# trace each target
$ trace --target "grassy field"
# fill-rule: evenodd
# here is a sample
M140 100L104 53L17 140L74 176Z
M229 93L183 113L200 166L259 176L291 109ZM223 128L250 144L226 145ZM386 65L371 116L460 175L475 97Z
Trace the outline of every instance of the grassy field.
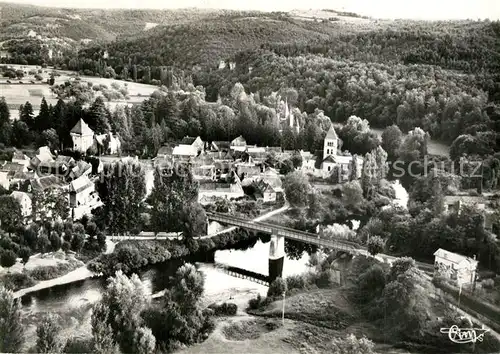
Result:
M20 80L10 79L11 83L7 83L7 78L0 77L0 97L5 97L10 109L12 119L17 119L19 116L19 106L29 101L33 107L35 115L38 114L42 98L44 96L48 104L56 105L57 101L57 97L51 92L49 85L45 83L53 69L48 68L43 70L40 74L43 78L42 82L36 81L32 75L29 75L29 71L33 70L37 71L41 69L39 66L21 65L8 65L11 67L25 71L25 76ZM129 98L122 100L108 101L108 108L113 109L118 105L140 103L149 97L155 91L159 89L157 86L111 79L84 76L80 76L82 82L89 82L95 85L105 85L109 88L112 83L117 83L122 87L126 84ZM69 71L55 70L60 76L55 77L55 84L57 85L74 78L76 73ZM30 82L35 80L35 84ZM19 81L23 82L21 85Z

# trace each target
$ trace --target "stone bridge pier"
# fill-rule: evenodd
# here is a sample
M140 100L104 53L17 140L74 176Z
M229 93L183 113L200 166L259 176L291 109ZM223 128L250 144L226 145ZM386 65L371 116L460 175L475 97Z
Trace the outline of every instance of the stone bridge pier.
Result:
M283 271L285 253L285 249L284 244L286 239L282 236L277 235L277 233L273 233L271 236L270 248L269 257L269 283L273 282L277 277L282 277Z

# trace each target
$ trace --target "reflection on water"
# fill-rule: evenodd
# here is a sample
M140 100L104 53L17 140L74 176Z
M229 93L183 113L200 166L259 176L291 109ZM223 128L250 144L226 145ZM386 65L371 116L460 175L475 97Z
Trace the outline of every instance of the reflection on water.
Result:
M63 318L65 331L67 336L77 335L81 337L90 336L90 320L91 306L101 299L103 290L106 286L106 279L89 279L74 283L43 290L22 297L22 309L27 340L26 348L33 346L36 340L36 325L44 313L57 313ZM249 280L232 277L208 263L197 263L197 267L202 271L205 277L205 290L203 302L207 304L217 301L226 301L230 299L234 302L247 301L244 295L260 293L264 296L267 291L266 287L252 282ZM265 243L259 240L252 248L242 251L231 250L217 251L215 255L216 262L267 275L268 271L269 242ZM177 260L154 266L138 273L148 293L153 294L171 286L170 278L184 262ZM284 264L284 276L303 273L307 268L308 257L306 253L300 260L292 260L287 257Z

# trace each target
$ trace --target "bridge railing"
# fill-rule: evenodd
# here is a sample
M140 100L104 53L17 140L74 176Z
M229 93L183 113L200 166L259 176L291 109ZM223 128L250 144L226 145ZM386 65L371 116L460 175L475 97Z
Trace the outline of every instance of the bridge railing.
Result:
M276 225L261 222L249 221L238 217L228 216L212 213L207 213L208 218L214 221L230 224L230 225L242 227L256 231L263 232L280 236L321 246L333 248L349 252L355 252L361 249L365 248L354 242L346 240L335 240L322 238L315 234Z

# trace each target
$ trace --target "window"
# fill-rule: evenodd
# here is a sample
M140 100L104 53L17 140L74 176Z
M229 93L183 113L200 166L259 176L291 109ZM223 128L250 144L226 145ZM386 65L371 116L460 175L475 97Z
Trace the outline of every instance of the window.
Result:
M329 172L331 170L331 166L328 166L327 170L328 169Z

